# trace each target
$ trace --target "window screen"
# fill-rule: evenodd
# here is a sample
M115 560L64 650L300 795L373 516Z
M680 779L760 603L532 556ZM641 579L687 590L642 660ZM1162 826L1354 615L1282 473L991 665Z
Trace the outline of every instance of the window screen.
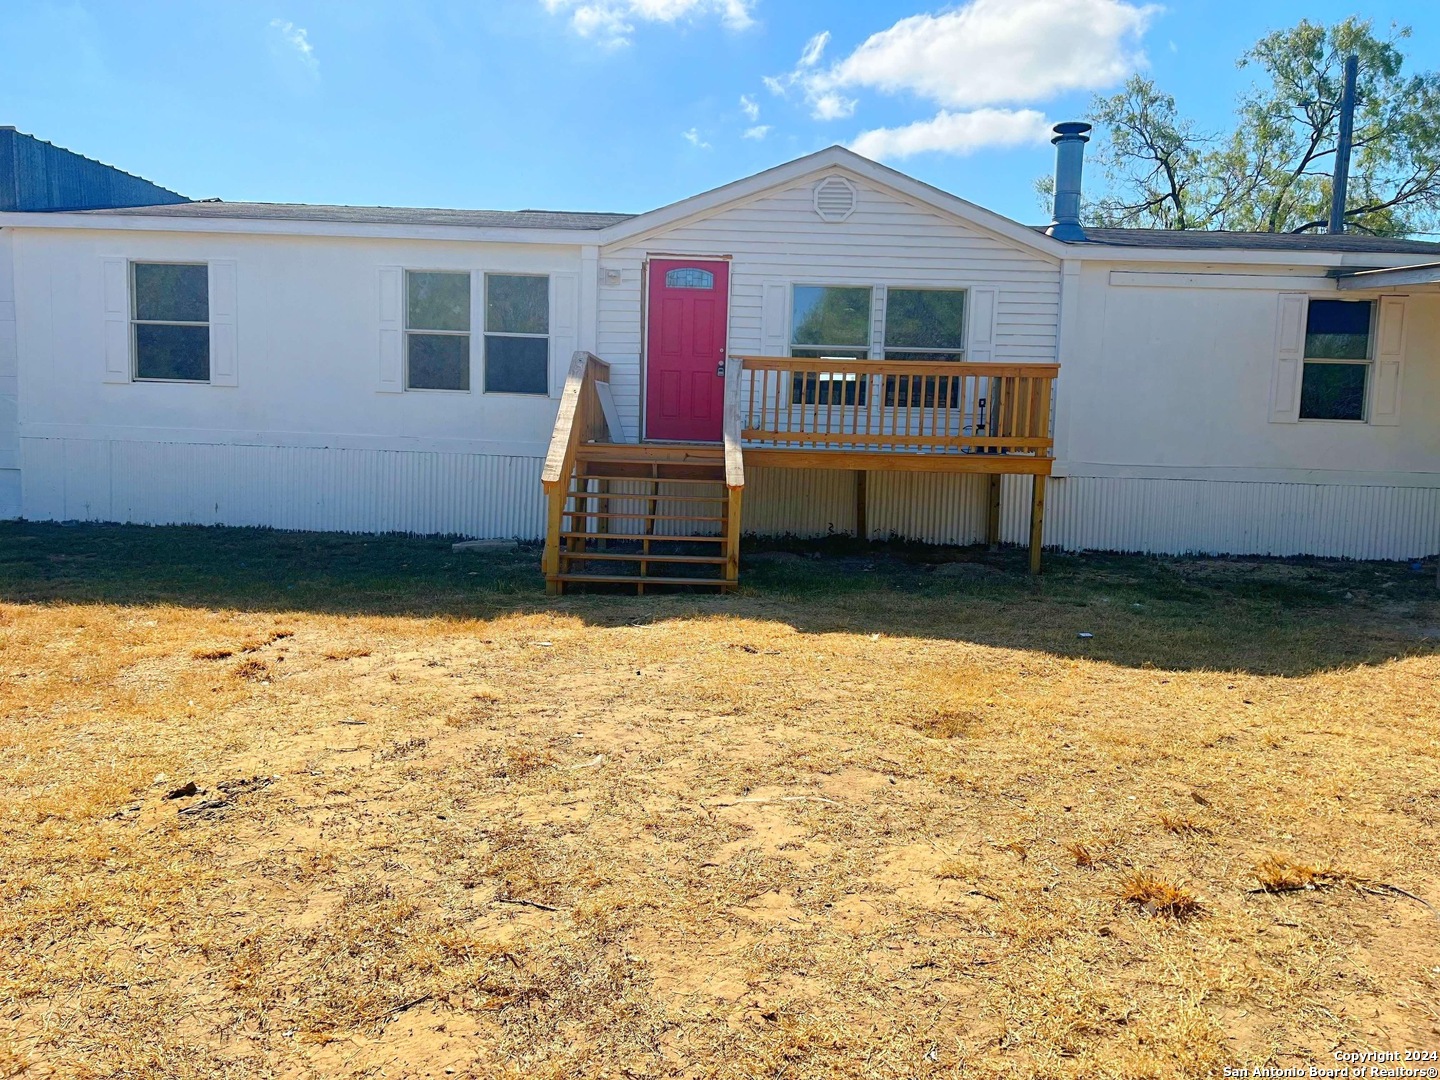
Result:
M1304 419L1363 421L1366 417L1366 397L1370 374L1372 301L1312 300L1308 303L1299 418Z
M548 394L549 377L549 278L545 276L491 274L486 277L485 363L485 391L493 393Z
M210 376L208 266L203 264L132 263L132 324L135 379L147 381L209 382Z
M406 276L406 388L413 390L437 390L468 391L471 385L470 378L471 276L464 272L407 271Z

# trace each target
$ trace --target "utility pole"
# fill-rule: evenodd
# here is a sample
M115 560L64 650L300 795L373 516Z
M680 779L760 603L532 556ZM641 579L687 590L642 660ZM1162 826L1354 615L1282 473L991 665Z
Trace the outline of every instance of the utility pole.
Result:
M1345 228L1344 215L1347 196L1348 178L1353 139L1353 127L1358 71L1358 55L1353 54L1345 59L1343 89L1340 107L1339 126L1333 177L1328 232L1332 234L1342 234Z

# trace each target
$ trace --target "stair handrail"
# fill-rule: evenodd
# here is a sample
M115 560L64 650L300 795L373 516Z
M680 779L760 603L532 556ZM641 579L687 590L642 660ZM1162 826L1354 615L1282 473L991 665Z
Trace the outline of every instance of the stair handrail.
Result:
M562 392L556 418L542 472L542 483L547 487L564 482L573 466L576 449L581 442L608 438L608 427L593 386L594 382L610 382L610 365L588 351L581 350L574 353Z
M743 358L731 356L725 362L723 413L723 439L726 482L728 488L741 488L745 484L742 441L743 424L741 411Z
M726 531L724 576L732 589L737 585L739 574L742 500L745 481L742 438L743 427L741 411L743 358L731 356L726 359L724 371L723 436L725 481L727 489Z
M578 448L582 443L608 440L610 433L595 385L610 380L610 365L587 350L578 350L572 355L541 477L548 501L548 518L543 565L548 578L559 573L559 549L564 507L568 497L569 479L574 469Z

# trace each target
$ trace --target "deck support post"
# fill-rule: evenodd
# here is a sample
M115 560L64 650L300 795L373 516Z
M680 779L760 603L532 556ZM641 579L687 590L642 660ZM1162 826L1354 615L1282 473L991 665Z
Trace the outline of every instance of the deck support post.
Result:
M560 571L560 534L562 530L564 504L566 497L563 486L557 485L548 491L547 533L542 563L547 580L546 593L552 595L560 595L563 591L563 583L556 579Z
M1029 547L1030 574L1037 574L1041 573L1041 559L1045 493L1047 476L1038 474L1033 477Z
M868 490L868 472L864 470L855 470L855 530L857 539L863 542L869 540L868 518L867 514Z
M986 525L986 543L992 549L998 548L1000 540L1001 483L1001 475L997 473L991 473L988 478L987 516Z
M730 486L727 490L727 510L724 524L726 531L724 575L727 590L734 590L738 584L740 557L741 513L744 487Z

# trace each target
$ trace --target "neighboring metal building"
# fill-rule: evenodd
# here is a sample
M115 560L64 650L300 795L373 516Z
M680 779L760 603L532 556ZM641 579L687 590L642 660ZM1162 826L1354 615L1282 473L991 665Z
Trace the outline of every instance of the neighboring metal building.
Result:
M0 211L59 211L146 206L189 202L186 197L116 168L64 149L8 126L0 128Z

